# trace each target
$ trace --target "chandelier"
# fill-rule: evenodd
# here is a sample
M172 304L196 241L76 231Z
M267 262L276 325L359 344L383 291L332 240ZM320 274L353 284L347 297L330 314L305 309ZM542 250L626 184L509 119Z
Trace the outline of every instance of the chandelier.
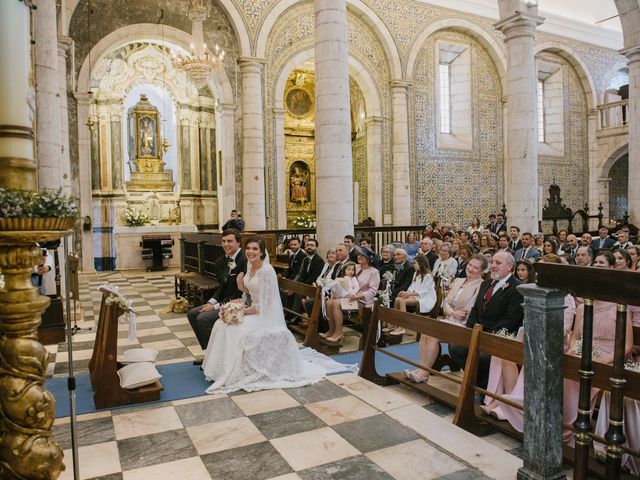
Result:
M222 67L225 53L216 43L213 52L209 50L204 42L203 27L203 23L209 15L210 7L209 0L188 0L188 15L192 23L192 41L189 56L183 56L173 52L173 62L174 68L185 73L187 77L197 88L201 88L207 85L211 79L214 72Z

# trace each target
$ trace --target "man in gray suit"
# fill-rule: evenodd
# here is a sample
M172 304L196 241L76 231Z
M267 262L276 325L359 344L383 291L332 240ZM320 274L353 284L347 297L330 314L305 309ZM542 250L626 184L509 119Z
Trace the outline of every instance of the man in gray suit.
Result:
M516 251L515 256L515 261L524 260L522 259L532 261L536 258L540 256L540 252L532 246L533 237L530 232L526 232L522 234L521 242L523 247Z

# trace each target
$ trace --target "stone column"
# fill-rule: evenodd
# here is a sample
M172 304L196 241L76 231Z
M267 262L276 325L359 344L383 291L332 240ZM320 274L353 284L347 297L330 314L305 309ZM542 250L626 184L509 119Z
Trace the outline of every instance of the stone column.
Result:
M262 78L264 60L245 57L239 61L243 87L242 104L243 136L242 169L242 212L246 230L261 230L266 228L265 195L264 131L263 116Z
M231 210L238 207L236 196L236 180L235 169L236 165L235 150L235 118L236 104L224 103L220 105L220 147L222 154L221 171L219 172L220 184L218 190L219 212L219 219L226 219Z
M588 200L591 214L596 214L598 206L602 196L600 189L601 185L599 181L599 172L597 168L598 156L598 140L597 136L598 116L598 110L594 108L588 110L587 125L588 152L589 178L588 190L589 194ZM590 230L597 230L597 219L591 219L589 225ZM603 207L609 209L605 205L608 201L603 202Z
M62 186L62 175L60 169L60 159L62 151L60 137L60 116L58 60L58 47L56 25L56 9L55 0L43 0L38 2L38 7L34 12L35 69L36 83L36 144L38 167L38 183L40 188L58 188Z
M544 21L540 16L518 12L496 24L496 28L504 33L508 60L506 76L507 115L506 122L505 195L509 218L507 223L518 226L524 231L538 231L539 202L538 177L537 96L537 77L534 48L535 44L535 28Z
M411 225L411 210L409 168L409 146L408 123L408 109L407 94L410 83L395 79L391 84L393 120L393 142L392 146L393 160L393 225Z
M278 207L277 210L276 229L287 229L287 214L286 201L287 195L284 193L287 192L285 168L285 109L277 106L273 111L275 138L275 160L277 203Z
M629 59L629 101L627 113L628 130L629 152L628 201L629 208L630 222L636 224L640 221L640 45L621 52Z
M60 139L61 151L59 167L61 172L63 189L70 191L72 183L70 153L69 123L68 110L68 95L69 89L67 71L67 65L68 53L73 43L72 39L64 36L58 35L58 74L60 121Z
M314 0L315 16L315 65L316 81L315 86L316 168L316 188L317 234L322 249L333 246L342 241L344 234L353 234L353 199L352 156L349 90L346 0Z
M369 216L379 225L383 225L382 200L382 165L383 123L382 117L369 117L365 120L367 135L367 151L368 181L368 208Z
M77 103L78 141L78 156L79 160L78 171L78 175L81 180L79 184L80 189L79 193L80 197L80 211L81 219L88 217L93 217L92 204L92 182L89 181L93 175L91 163L91 137L92 133L87 124L90 114L90 96L85 93L77 93L73 93ZM84 273L95 273L93 247L93 232L90 228L87 232L83 229L81 234L82 262L81 268ZM92 218L92 225L95 225L95 219ZM94 124L93 129L97 129L97 124Z
M563 414L562 410L563 388L563 333L564 299L566 292L554 289L541 288L534 284L527 284L517 287L524 297L525 327L524 352L524 389L524 438L523 445L524 453L523 466L518 472L517 480L560 480L566 478L563 472L562 437Z

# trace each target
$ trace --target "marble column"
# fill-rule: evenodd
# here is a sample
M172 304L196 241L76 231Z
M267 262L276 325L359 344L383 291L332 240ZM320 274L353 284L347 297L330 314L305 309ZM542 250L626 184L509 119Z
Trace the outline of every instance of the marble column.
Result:
M411 209L409 167L408 107L407 95L410 82L396 80L391 82L393 121L393 142L392 146L393 162L393 225L411 225Z
M242 168L242 212L246 230L262 230L266 228L265 193L264 129L263 112L262 78L264 61L260 59L244 57L239 61L243 87L242 102L243 137Z
M640 221L640 45L621 52L628 58L629 76L629 102L627 112L629 151L628 200L630 222L636 224Z
M69 124L68 107L68 97L69 87L67 71L67 64L71 47L74 41L69 37L58 35L58 75L60 119L60 141L61 147L60 164L60 168L63 190L71 191L72 182L70 152Z
M600 173L597 168L598 158L598 140L597 136L598 118L598 110L594 108L588 110L587 123L588 155L589 175L587 188L588 194L588 200L590 208L590 214L597 214L598 205L601 200L601 195L599 177ZM598 230L597 219L591 219L589 225L590 230ZM607 201L602 204L608 210Z
M367 138L368 196L367 203L369 216L379 225L383 225L382 200L382 160L383 128L383 121L382 117L368 117L365 122L366 126Z
M496 24L496 28L504 33L507 50L506 94L507 100L505 174L505 193L509 224L519 226L522 231L537 231L539 210L538 169L537 104L537 74L535 60L535 28L543 22L543 18L533 14L518 12Z
M275 138L275 161L277 202L278 206L277 210L276 229L287 229L287 215L286 200L287 196L285 192L287 193L285 167L285 109L280 107L275 107L273 110Z
M539 287L533 283L517 287L524 298L525 325L524 352L524 412L523 467L518 470L517 480L562 480L566 478L563 472L562 436L563 428L562 400L563 396L563 334L564 298L567 292Z
M315 79L316 175L317 236L323 249L331 247L342 241L345 234L353 234L353 200L352 155L349 87L346 0L315 0Z
M235 121L236 105L229 103L223 103L219 106L220 116L220 147L222 154L221 168L219 172L219 179L220 183L218 189L219 213L219 219L226 219L231 210L238 207L236 196L236 178L235 169L236 165L235 150Z
M77 104L78 150L78 156L79 160L78 169L78 175L81 180L79 183L80 209L81 220L93 216L92 207L92 182L89 181L93 176L91 161L91 137L92 133L86 124L89 119L90 111L90 102L91 98L89 94L76 92L74 94ZM86 231L82 229L81 246L82 251L81 260L81 268L84 273L95 273L93 247L93 233L92 228ZM92 218L92 224L95 225L95 219ZM97 129L97 124L94 124L93 129Z
M35 69L36 85L36 144L38 167L38 183L40 188L58 188L62 186L62 175L60 167L60 159L62 151L60 136L60 106L59 97L60 93L58 67L58 46L56 26L56 9L55 0L43 0L38 2L38 7L34 12Z

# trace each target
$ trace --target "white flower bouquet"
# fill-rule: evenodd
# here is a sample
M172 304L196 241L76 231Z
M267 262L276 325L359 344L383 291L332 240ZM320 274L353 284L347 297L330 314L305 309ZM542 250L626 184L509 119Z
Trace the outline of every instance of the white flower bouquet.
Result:
M580 340L577 340L574 346L573 350L573 354L580 357L582 356L582 347L583 343L581 338ZM600 345L594 344L592 346L592 358L601 356L601 350L599 346Z
M220 318L227 324L231 324L240 323L243 321L244 313L244 302L240 299L236 299L228 302L222 305L220 309Z
M391 297L389 288L384 290L378 291L377 296L378 301L384 306L388 308L390 305L390 299Z
M513 340L517 340L517 335L510 332L505 328L502 328L492 334Z
M625 370L628 370L636 373L640 373L640 363L634 362L630 360L626 362L624 366Z
M388 283L393 281L395 277L395 273L391 271L386 271L383 275L383 280Z
M127 226L134 227L144 226L145 224L149 222L149 218L143 213L139 211L133 209L127 208L124 217L125 222Z
M123 310L127 311L131 310L131 301L125 297L121 295L111 293L105 301L105 304L110 305L114 304Z

